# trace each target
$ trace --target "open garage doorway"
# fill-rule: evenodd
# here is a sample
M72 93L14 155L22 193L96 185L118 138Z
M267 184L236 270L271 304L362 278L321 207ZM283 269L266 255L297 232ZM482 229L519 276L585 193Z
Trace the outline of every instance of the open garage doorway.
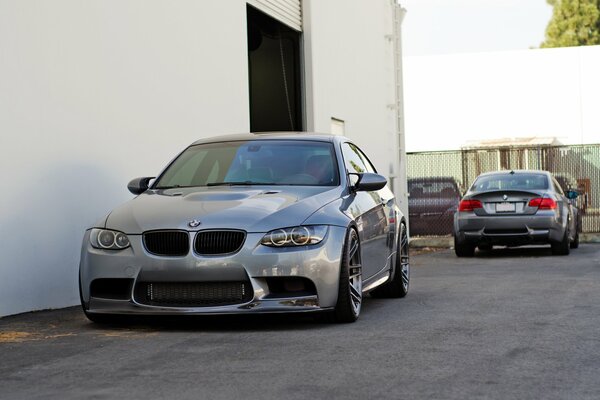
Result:
M281 131L300 131L304 129L302 102L300 46L300 33L252 7L248 5L247 12L249 71L250 111L250 128L252 132Z

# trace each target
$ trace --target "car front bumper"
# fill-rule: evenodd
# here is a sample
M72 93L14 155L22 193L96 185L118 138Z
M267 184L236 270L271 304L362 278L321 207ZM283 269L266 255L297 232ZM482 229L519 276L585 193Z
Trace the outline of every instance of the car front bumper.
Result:
M317 245L298 247L275 248L259 245L264 233L248 233L242 249L233 255L217 256L199 256L191 249L188 255L181 257L164 257L152 255L146 251L142 242L142 235L128 235L132 247L119 251L102 250L92 247L89 239L90 231L86 232L83 243L80 266L80 279L81 299L86 312L102 314L139 314L154 315L263 313L320 311L333 308L337 302L342 248L346 231L345 227L329 226L326 237ZM252 289L251 300L232 305L175 307L143 304L136 299L135 289L138 282L231 282L249 279ZM131 279L133 284L126 298L117 299L91 296L90 285L95 279ZM268 281L272 277L306 278L314 284L317 293L295 295L291 293L279 294L270 292ZM191 232L190 241L195 235Z

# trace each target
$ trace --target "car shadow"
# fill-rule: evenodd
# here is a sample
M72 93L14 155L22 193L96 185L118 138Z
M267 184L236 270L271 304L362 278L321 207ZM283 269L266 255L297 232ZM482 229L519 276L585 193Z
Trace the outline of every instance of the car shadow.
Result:
M549 246L526 246L522 247L496 247L490 250L481 250L477 249L475 253L475 258L512 258L535 257L553 257L551 249Z
M328 329L345 325L333 321L327 313L319 312L303 313L252 314L232 315L182 316L117 316L113 322L100 324L89 321L81 314L82 322L80 329L94 331L99 333L103 331L126 330L154 332L253 332ZM376 299L364 296L361 314L368 313L370 308L377 308Z

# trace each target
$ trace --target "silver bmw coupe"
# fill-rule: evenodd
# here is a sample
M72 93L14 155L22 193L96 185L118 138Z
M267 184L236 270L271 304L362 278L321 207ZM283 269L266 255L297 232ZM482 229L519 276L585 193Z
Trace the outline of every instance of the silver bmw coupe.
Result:
M571 249L579 246L580 217L574 203L579 193L571 190L564 192L558 182L548 171L522 170L520 171L502 171L486 173L479 176L460 202L454 220L454 234L455 252L458 257L469 257L474 255L475 246L487 251L495 245L516 246L532 244L550 244L554 255L568 255Z
M117 208L85 232L80 263L80 294L83 311L94 322L108 322L116 315L138 314L157 315L302 312L320 311L339 322L353 322L359 317L364 293L379 297L404 297L408 292L410 276L406 222L383 176L379 175L365 154L347 138L329 135L272 133L223 136L197 141L180 153L156 178L146 177L132 180L127 187L136 197Z

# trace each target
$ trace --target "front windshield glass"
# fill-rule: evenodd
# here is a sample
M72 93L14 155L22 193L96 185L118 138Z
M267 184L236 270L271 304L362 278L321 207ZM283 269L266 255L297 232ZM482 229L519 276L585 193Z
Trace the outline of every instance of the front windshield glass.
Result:
M229 185L289 185L336 186L340 183L332 143L314 141L282 140L261 140L259 141L243 141L202 144L189 147L173 162L157 181L155 188L159 188Z
M519 173L515 174L489 175L480 177L476 180L471 188L471 192L476 192L500 190L544 190L548 189L548 179L546 175L542 174L532 174Z

